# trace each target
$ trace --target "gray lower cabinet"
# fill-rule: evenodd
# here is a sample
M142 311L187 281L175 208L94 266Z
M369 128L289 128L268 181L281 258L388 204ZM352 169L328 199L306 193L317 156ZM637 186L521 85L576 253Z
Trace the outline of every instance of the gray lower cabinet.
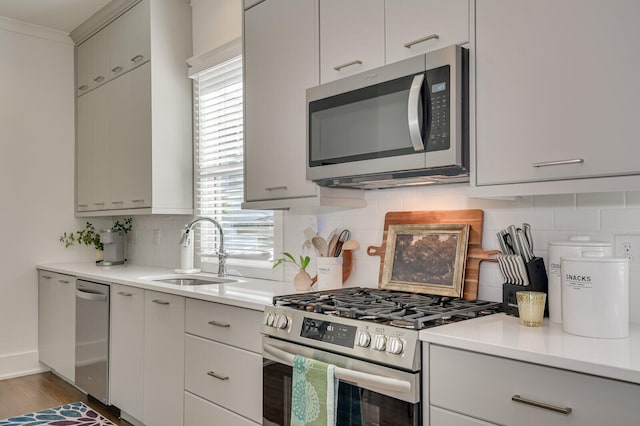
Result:
M458 425L462 426L494 424L517 426L579 426L630 425L638 423L638 402L640 398L640 385L509 359L435 345L424 345L428 348L429 368L429 397L431 425Z
M71 382L75 381L75 305L76 277L40 270L38 286L38 338L39 358L40 362L48 366L59 375Z
M219 424L230 425L253 425L262 423L262 363L260 329L262 322L262 312L216 303L187 299L185 349L185 426L199 426Z

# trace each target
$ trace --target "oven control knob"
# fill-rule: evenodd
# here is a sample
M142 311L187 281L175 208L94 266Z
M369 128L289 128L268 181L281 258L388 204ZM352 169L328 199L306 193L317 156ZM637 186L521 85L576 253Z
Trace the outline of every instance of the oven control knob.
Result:
M395 354L401 354L403 350L403 345L402 340L396 337L393 337L389 338L386 350L388 353Z
M373 348L375 350L380 351L384 351L386 346L386 341L387 339L385 335L379 334L374 337Z
M283 314L284 315L277 315L275 319L274 327L275 327L279 329L286 329L288 326L289 322L287 317Z
M364 348L369 347L369 346L371 342L371 338L370 334L366 331L361 331L359 334L357 342L357 346L364 347Z
M272 327L275 319L275 315L272 313L270 313L265 316L264 324L268 326Z

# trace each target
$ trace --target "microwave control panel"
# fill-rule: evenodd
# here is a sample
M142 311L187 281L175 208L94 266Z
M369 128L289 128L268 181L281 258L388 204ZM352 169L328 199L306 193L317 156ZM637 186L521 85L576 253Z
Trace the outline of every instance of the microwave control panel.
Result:
M425 151L436 151L450 149L451 120L450 79L450 65L440 67L426 71L426 82L425 86L430 100L427 104L428 118L427 122Z

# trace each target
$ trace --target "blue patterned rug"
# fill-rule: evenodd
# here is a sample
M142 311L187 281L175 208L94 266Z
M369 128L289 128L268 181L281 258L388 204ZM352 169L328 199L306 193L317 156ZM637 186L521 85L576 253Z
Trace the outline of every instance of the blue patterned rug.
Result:
M115 426L112 422L81 402L76 402L44 410L36 412L0 420L0 426Z

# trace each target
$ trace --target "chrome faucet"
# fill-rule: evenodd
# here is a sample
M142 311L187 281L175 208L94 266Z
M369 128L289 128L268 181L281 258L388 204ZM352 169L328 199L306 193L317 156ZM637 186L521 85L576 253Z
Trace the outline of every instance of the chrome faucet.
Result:
M182 247L186 248L193 244L191 236L191 232L196 223L206 221L215 225L219 234L219 242L217 254L218 256L218 276L222 277L226 277L226 259L227 255L224 246L224 236L222 227L217 221L211 218L204 217L200 217L195 219L187 225L185 230L179 243Z

